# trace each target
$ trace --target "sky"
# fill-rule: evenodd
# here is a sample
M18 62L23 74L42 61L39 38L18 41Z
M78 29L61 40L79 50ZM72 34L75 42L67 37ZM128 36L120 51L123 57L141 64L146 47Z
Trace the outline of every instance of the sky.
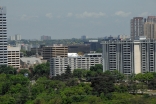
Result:
M83 35L85 35L89 38L96 38L108 36L114 36L126 34L124 35L130 35L130 20L134 17L141 16L147 18L147 16L156 16L156 0L0 0L1 6L6 6L7 10L7 19L8 37L19 33L22 37L22 39L40 39L41 35L51 36L52 39L62 39L79 38Z

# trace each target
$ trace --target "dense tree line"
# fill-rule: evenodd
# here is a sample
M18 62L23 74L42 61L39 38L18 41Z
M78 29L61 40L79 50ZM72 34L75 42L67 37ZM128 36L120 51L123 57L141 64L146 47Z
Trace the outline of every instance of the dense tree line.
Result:
M116 70L114 71L110 71L102 72L102 65L96 65L90 68L90 70L80 69L76 69L72 72L68 65L64 74L49 78L49 63L45 63L36 66L31 70L23 69L18 72L13 68L9 66L0 66L0 100L1 104L154 104L156 101L156 96L151 96L145 92L147 89L154 90L156 89L156 73L148 73L134 75L130 75L126 76L120 73ZM27 72L28 76L24 76Z

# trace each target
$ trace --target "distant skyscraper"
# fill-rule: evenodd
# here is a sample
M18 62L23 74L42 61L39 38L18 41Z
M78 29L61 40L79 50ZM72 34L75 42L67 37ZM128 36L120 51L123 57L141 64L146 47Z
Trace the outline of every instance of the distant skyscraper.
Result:
M17 34L15 36L15 40L21 40L21 35Z
M7 65L7 59L8 61L7 54L7 28L6 21L7 23L6 18L6 7L0 7L0 41L1 39L0 44L0 65Z
M148 16L147 18L147 22L149 22L156 23L156 16Z
M146 22L144 25L144 37L145 35L147 39L156 39L156 21L155 23L153 22Z
M9 36L9 40L15 40L15 36Z
M130 23L131 29L131 34L130 32L131 36L132 41L133 40L137 37L139 36L143 36L144 35L143 31L144 33L143 29L144 23L144 18L142 17L133 17L135 18L131 19L131 25Z
M81 37L82 40L86 40L87 38L88 37L84 35L82 36Z
M41 39L42 41L47 40L51 40L51 36L43 36L45 35L41 36Z

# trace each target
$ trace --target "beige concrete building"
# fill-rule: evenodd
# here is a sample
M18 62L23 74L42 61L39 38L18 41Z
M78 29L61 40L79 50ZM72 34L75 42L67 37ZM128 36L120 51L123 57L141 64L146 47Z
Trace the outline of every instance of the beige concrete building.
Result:
M61 45L63 44L56 45L55 43L53 46L49 46L43 47L43 54L42 52L43 56L43 59L46 60L50 60L50 58L59 56L60 57L67 57L68 55L68 47L66 46Z
M156 39L156 23L152 22L146 22L144 25L144 37L145 35L147 39Z
M148 16L147 18L147 22L149 22L156 23L156 16Z
M15 68L20 68L20 48L18 47L8 47L8 64L9 66L13 66Z

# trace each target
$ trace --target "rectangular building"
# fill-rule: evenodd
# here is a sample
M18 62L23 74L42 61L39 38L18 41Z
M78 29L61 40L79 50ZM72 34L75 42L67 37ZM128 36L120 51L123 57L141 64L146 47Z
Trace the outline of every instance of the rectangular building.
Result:
M57 45L57 44L52 45L54 46L47 46L43 47L43 54L42 52L43 56L43 59L46 60L50 60L50 58L55 57L59 57L57 56L62 57L67 57L68 55L68 46L64 46L61 44Z
M14 67L14 68L18 68L19 70L20 66L20 48L18 47L8 47L8 65Z
M6 59L8 59L7 56L7 27L6 12L6 7L0 7L0 65L7 65L8 60Z
M155 23L153 22L146 22L144 25L144 37L145 35L147 39L156 39L156 21Z
M144 30L143 32L144 21L145 22L143 17L133 17L135 18L131 19L130 26L131 34L130 32L131 36L130 34L132 40L135 40L136 36L137 37L145 35L143 34Z
M125 74L130 74L134 73L135 74L149 72L156 72L156 41L154 40L133 40L135 41L127 40L122 41L118 40L114 41L104 41L102 42L103 48L103 71L109 70L114 71L112 70L117 70L122 73Z
M71 72L72 71L75 69L82 69L89 70L91 66L95 66L97 64L102 64L102 53L91 53L87 54L83 55L85 56L79 57L81 56L77 57L54 57L50 59L50 76L53 77L51 76L62 75L60 74L65 73L67 65L68 67L68 64L71 68Z

